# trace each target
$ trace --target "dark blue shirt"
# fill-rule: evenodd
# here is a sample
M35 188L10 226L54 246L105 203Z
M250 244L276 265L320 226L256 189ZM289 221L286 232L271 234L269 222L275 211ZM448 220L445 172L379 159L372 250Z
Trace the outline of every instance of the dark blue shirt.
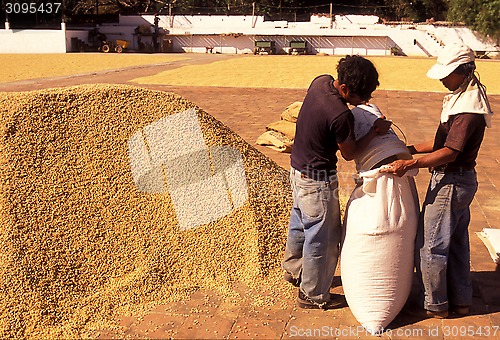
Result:
M355 140L353 128L355 119L346 102L333 85L334 79L331 75L321 75L313 80L303 101L296 125L296 132L291 155L291 166L306 174L316 171L336 171L338 159L336 154L339 149L337 144Z

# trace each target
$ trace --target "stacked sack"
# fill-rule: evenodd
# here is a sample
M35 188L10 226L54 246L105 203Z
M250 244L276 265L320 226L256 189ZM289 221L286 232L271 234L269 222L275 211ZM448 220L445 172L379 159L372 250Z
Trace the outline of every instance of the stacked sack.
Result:
M295 102L286 107L285 109L281 114L281 119L266 126L267 131L257 138L256 144L268 147L279 152L290 153L293 146L293 142L295 137L296 122L303 102Z

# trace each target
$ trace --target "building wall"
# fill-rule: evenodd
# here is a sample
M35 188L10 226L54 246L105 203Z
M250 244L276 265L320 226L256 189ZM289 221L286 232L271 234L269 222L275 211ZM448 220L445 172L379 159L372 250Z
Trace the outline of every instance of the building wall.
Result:
M197 15L193 16L177 15L163 15L158 17L160 33L159 42L165 39L172 39L172 52L217 53L253 53L255 40L274 40L276 44L276 53L287 53L290 40L307 40L310 54L322 53L333 55L358 54L363 55L390 55L392 50L397 49L401 55L416 56L436 56L444 44L463 39L473 50L496 50L495 46L482 43L470 30L464 27L459 28L437 27L430 25L420 25L409 23L390 25L379 24L376 16L335 16L335 20L331 21L329 16L312 16L310 22L264 21L264 16L254 16ZM88 29L76 30L8 30L0 30L0 53L61 53L72 51L71 40L76 37L87 43ZM143 42L151 49L155 18L154 14L140 16L120 16L119 24L104 24L99 27L101 33L105 34L108 40L130 40L129 50L139 50L138 35L134 32L139 25L152 33L140 35ZM169 34L163 37L163 33Z
M66 42L65 31L61 30L12 30L0 30L0 53L66 53Z
M321 53L331 55L357 54L362 55L389 55L394 43L389 37L383 36L366 37L362 36L327 36L279 35L244 35L236 37L232 36L214 35L184 35L168 36L173 40L173 52L214 53L232 53L236 54L249 53L253 53L255 44L255 41L274 41L275 51L276 54L286 54L290 52L290 41L306 41L308 48L308 54L316 54Z

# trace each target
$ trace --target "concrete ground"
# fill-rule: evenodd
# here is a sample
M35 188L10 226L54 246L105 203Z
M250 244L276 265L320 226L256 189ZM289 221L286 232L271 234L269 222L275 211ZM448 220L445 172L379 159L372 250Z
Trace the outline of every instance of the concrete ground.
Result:
M255 307L244 297L239 305L222 300L213 291L199 290L192 294L190 299L159 306L143 318L123 317L118 320L126 337L137 338L272 338L370 338L368 334L364 332L348 307L336 310L322 311L307 311L295 307L295 300L284 299L285 308L271 307L261 308ZM471 262L474 285L474 299L471 316L453 317L444 320L430 319L424 320L400 314L379 338L396 339L438 339L471 338L500 339L500 269L492 260L482 242L475 233L485 228L500 228L500 143L500 131L493 119L493 129L488 129L479 155L477 168L479 188L472 205L472 220L470 226ZM176 87L164 85L152 85L146 87L176 93L191 101L222 122L263 153L285 168L289 168L289 156L254 144L257 137L264 132L267 124L278 120L284 108L295 101L302 101L306 90L199 87ZM441 104L444 93L432 93L378 90L374 94L373 103L403 131L409 144L416 143L433 138L438 123ZM41 79L0 84L0 91L22 91L90 83L119 83L135 85L131 79L157 73L163 70L188 64L211 62L225 57L217 55L197 55L190 59L160 66L140 67L68 77ZM341 160L339 164L340 182L343 191L348 194L353 187L351 176L354 172L353 163ZM422 168L416 180L421 201L424 196L430 175ZM115 338L124 333L103 329L98 338ZM500 107L500 96L489 96L493 111ZM342 286L338 283L333 292L342 293ZM242 296L247 288L240 285Z

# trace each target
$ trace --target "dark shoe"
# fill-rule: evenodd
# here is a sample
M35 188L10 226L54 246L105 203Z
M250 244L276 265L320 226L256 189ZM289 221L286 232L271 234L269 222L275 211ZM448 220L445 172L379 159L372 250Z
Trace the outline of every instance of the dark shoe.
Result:
M300 277L298 278L293 278L291 274L287 272L285 272L284 275L284 280L290 283L294 286L296 287L300 287L300 283L301 283Z
M342 286L342 282L340 276L334 276L333 280L332 278L331 288L336 288L334 287Z
M455 314L463 316L471 314L470 313L470 306L451 306L450 311Z
M448 317L449 315L448 310L438 312L436 311L425 310L427 317L432 318L440 319L444 319Z
M324 309L322 310L341 308L347 306L344 296L335 294L331 294L329 301L322 304L319 304L313 301L309 298L299 289L299 293L297 301L297 306L304 309Z
M435 311L427 310L423 308L413 306L403 310L405 313L414 316L425 319L430 318L443 319L447 318L449 314L447 310L439 312Z

